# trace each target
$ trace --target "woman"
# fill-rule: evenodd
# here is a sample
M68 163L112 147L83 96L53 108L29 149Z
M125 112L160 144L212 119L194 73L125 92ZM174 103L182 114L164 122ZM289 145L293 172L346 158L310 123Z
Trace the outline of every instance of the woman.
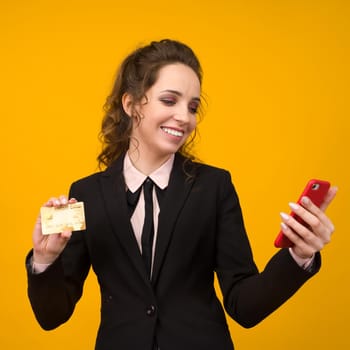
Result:
M64 196L50 199L45 206L60 207L77 200L85 203L86 230L74 232L68 231L42 236L40 216L33 232L33 249L27 257L28 293L36 317L43 329L53 329L69 319L82 293L84 281L91 265L97 276L101 293L101 320L95 349L102 350L112 349L211 350L232 350L233 346L222 307L216 295L213 283L216 271L224 299L224 306L228 314L244 327L252 327L276 309L300 288L320 267L320 251L330 238L334 226L323 212L335 196L336 188L331 188L320 210L307 198L293 210L308 224L308 229L287 215L282 216L283 233L295 244L292 248L279 250L260 274L257 270L244 227L239 201L227 171L196 162L189 152L201 102L201 68L198 60L190 48L178 41L162 40L143 47L130 54L121 65L113 90L107 101L101 132L104 147L98 158L100 165L107 166L105 170L75 182L70 189L69 200Z

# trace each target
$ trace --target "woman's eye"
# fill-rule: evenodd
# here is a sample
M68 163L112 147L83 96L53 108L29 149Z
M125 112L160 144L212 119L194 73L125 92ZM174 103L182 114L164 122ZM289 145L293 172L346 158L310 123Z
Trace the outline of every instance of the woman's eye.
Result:
M189 111L194 114L196 114L198 110L199 105L196 103L191 103L189 106Z
M166 105L169 106L171 106L175 104L176 102L175 100L166 98L162 98L164 99L161 99L161 102Z

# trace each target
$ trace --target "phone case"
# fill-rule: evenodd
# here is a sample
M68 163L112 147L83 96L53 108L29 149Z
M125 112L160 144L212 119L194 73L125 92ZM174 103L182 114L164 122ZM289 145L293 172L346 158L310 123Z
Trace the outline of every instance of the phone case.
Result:
M322 203L330 187L330 183L327 181L312 179L308 183L299 198L297 202L299 205L302 197L305 196L309 197L314 204L319 207ZM283 248L292 247L293 243L285 236L281 230L277 236L274 242L275 247L279 248ZM306 225L302 219L297 216L293 211L289 214L299 222L304 225Z

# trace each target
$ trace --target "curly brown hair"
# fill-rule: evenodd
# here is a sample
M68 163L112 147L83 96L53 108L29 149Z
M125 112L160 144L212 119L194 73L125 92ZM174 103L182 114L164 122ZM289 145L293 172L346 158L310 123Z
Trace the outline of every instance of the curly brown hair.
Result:
M181 63L190 67L196 73L201 85L202 81L202 70L198 59L190 47L178 41L168 39L164 39L159 41L154 41L147 45L137 49L125 58L120 67L117 73L116 79L111 93L108 97L104 106L105 114L102 121L102 125L99 137L102 142L102 150L97 158L99 167L108 166L112 164L115 159L128 150L134 118L130 118L124 110L122 104L122 98L125 93L130 94L133 98L134 105L141 101L147 91L157 81L159 70L164 66L175 63ZM178 151L187 158L194 159L195 157L191 152L192 145L197 133L196 129L191 136Z

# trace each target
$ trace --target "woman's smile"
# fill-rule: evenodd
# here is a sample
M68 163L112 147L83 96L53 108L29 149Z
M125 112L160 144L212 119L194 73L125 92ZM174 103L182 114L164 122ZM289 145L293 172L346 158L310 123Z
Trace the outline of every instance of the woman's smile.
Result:
M179 138L183 137L184 133L184 131L182 130L177 129L168 127L161 127L162 130L169 135L173 136L177 138Z

